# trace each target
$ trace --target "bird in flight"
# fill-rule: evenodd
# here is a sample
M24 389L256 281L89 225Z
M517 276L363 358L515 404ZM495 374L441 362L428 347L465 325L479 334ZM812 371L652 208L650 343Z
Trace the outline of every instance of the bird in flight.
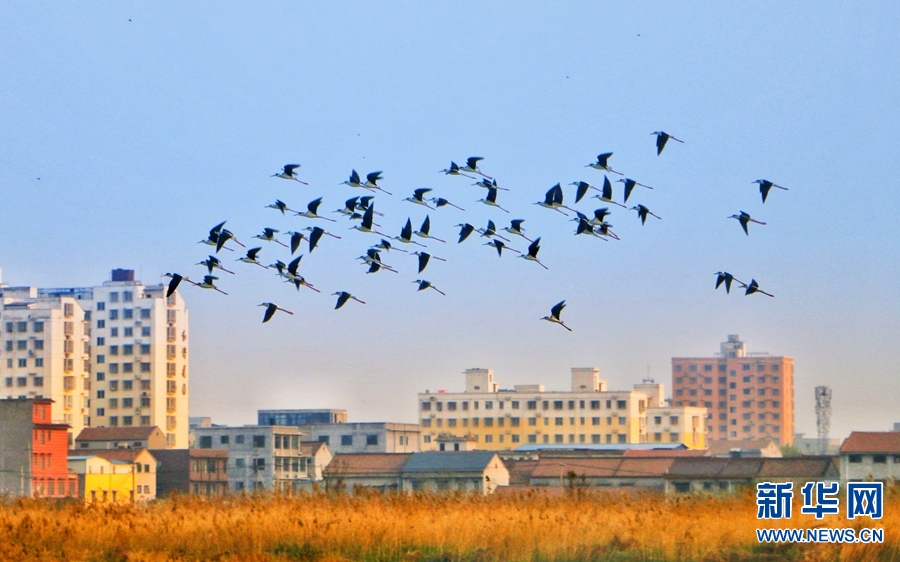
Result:
M377 272L381 267L392 272L397 273L397 271L381 261L380 252L374 248L367 249L366 254L357 258L363 260L364 263L370 266L368 273L372 273Z
M336 310L342 307L351 299L363 304L367 304L364 302L357 298L348 292L344 291L332 293L332 296L338 296L336 304L334 308Z
M280 231L267 227L263 229L263 233L253 236L256 238L266 241L275 242L279 244L284 247L288 247L287 245L278 240L274 235Z
M280 172L275 174L271 177L277 177L290 180L294 180L299 182L305 185L309 185L309 184L298 179L296 174L295 169L300 167L300 164L288 164L283 166L283 170Z
M232 240L240 246L245 248L246 246L237 240L234 236L232 232L226 229L221 229L218 233L216 244L216 253L223 248L225 243L229 240Z
M678 139L662 131L657 131L650 134L657 135L656 143L657 151L657 155L660 155L669 139L673 140L682 144L684 141Z
M480 171L478 167L477 163L485 158L481 157L468 157L466 166L459 169L465 172L475 173L484 177L488 179L494 179L490 176L488 176Z
M319 241L323 235L327 235L333 238L340 239L340 237L328 232L323 229L319 227L307 227L304 229L310 232L308 241L309 243L309 250L311 253L317 245Z
M750 215L741 210L739 216L738 214L732 215L726 218L733 218L739 221L746 235L749 235L748 228L748 223L752 222L763 225L767 223L753 219Z
M462 243L475 229L473 225L466 223L455 225L460 228L460 232L459 236L458 243Z
M458 206L452 203L448 200L444 198L430 198L429 200L435 204L436 208L439 208L448 205L462 211L466 211Z
M451 161L450 168L442 170L446 175L457 175L466 177L471 179L475 179L474 177L463 173L461 173L459 166L455 162Z
M361 181L359 174L353 169L348 179L341 183L343 185L347 185L351 187L358 188L362 188L364 187Z
M208 245L212 246L217 247L217 251L222 248L218 244L219 236L226 221L224 221L215 226L209 231L208 238L199 242ZM230 248L225 248L230 251L234 251Z
M582 199L589 189L594 189L600 191L599 189L586 182L582 181L574 182L568 185L574 185L577 189L576 194L576 198L575 202L578 203Z
M505 245L502 241L498 240L493 240L492 240L484 244L496 248L498 256L502 257L502 253L503 249L506 249L521 254L521 252Z
M602 236L595 232L593 225L589 222L586 216L580 213L577 219L572 219L573 221L578 219L578 225L575 235L590 235L605 240Z
M374 204L368 206L363 216L361 225L354 225L349 229L355 229L367 233L374 233L384 237L389 236L372 229L373 224Z
M565 308L565 300L558 303L551 308L551 315L543 317L540 319L556 323L562 326L571 332L573 330L567 326L561 321L560 316L562 309Z
M538 260L537 255L541 247L539 246L541 238L539 237L529 245L527 254L521 254L517 257L523 258L530 261L534 261L546 269L549 269L545 265Z
M288 314L293 315L293 313L285 309L279 307L273 303L268 302L257 305L266 307L262 324L267 322L274 316L275 312L279 310Z
M446 294L433 285L432 285L430 281L418 279L412 282L420 284L419 285L418 291L422 291L429 288L433 289L442 295L446 296Z
M176 290L182 280L194 285L198 285L198 284L183 276L177 273L167 273L162 276L171 279L168 285L166 297L170 297Z
M251 248L252 249L247 250L246 256L237 259L236 261L241 261L245 263L251 264L255 264L261 267L268 269L267 266L260 263L257 256L259 251L261 250L261 247Z
M380 243L374 246L372 248L389 251L395 249L402 252L406 253L409 251L399 248L393 247L389 241L384 239L381 239Z
M429 262L430 259L433 259L446 262L446 259L431 255L425 252L417 251L410 254L411 255L418 256L418 272L416 273L421 273L425 268Z
M295 216L302 216L306 218L315 219L323 219L332 222L336 222L335 220L327 217L320 216L317 214L317 210L322 201L322 196L308 203L306 212L295 212Z
M399 237L392 238L404 243L410 244L414 244L423 247L427 247L422 244L411 239L412 231L411 220L408 218L407 222L402 229Z
M516 219L510 221L510 226L502 229L511 234L518 235L532 243L531 239L524 235L524 229L522 229L521 225L524 221L524 219Z
M639 205L633 207L628 210L637 210L638 214L642 221L642 225L645 224L646 219L647 215L651 215L659 219L662 218L658 216L651 212L648 208L644 206L639 204Z
M355 196L345 201L345 207L336 210L333 212L342 214L346 216L350 216L355 213L358 200L360 196Z
M557 183L546 192L544 201L535 202L534 204L557 211L566 216L569 216L559 208L562 207L569 210L573 210L563 205L563 194L562 189L559 183Z
M374 198L374 196L359 196L359 202L356 207L356 210L364 212L368 209ZM376 211L373 213L378 216L385 216L381 213Z
M434 207L430 207L424 198L423 200L424 195L433 190L430 188L419 188L414 190L413 196L411 197L404 198L404 201L409 201L416 204L422 205L430 209L434 210Z
M741 284L741 288L746 288L745 296L750 295L756 293L760 293L766 295L770 297L774 297L774 295L761 290L758 284L755 279L751 279L750 285L745 284Z
M214 281L219 278L211 275L207 275L203 277L203 282L195 285L201 288L208 289L212 289L217 291L223 294L227 295L227 293L214 286Z
M486 197L477 201L485 204L491 206L496 207L505 212L509 213L509 211L497 204L496 201L498 191L496 187L492 187L488 189L488 193Z
M612 198L613 194L611 184L606 176L604 176L604 180L603 187L600 194L593 197L605 202L614 204L627 209L626 205L616 202Z
M498 190L509 191L509 188L503 188L498 186L496 179L492 179L492 182L487 179L483 179L471 185L482 187L486 189L494 188Z
M733 275L727 272L720 271L715 274L717 277L715 288L718 289L723 282L725 283L726 293L730 293L730 288L733 281L737 281L742 287L746 285L742 282L734 278Z
M383 171L378 171L367 174L367 181L361 186L372 191L379 190L384 192L389 195L393 195L377 185L377 181L383 179L381 175Z
M207 260L203 260L196 265L204 265L208 268L208 272L211 276L213 269L217 268L230 274L234 274L234 272L226 269L221 265L221 261L217 258L215 256L209 255Z
M419 230L412 232L417 236L428 239L432 239L445 244L445 240L434 237L430 235L430 218L427 214Z
M287 207L285 203L280 200L276 200L275 203L266 206L265 208L273 208L279 210L285 215L285 211L297 212Z
M762 202L765 203L766 199L771 188L773 187L784 190L788 190L789 189L764 179L759 179L751 183L755 183L759 184L760 192L762 198Z
M635 181L634 179L627 178L617 180L617 182L622 182L625 184L624 199L623 201L626 203L631 193L635 186L641 186L650 189L654 189L654 188L644 184Z
M492 220L488 220L487 228L483 229L478 229L478 232L481 233L482 237L489 237L495 236L509 243L508 239L497 234L495 225Z
M595 169L608 172L617 174L622 175L621 173L616 171L612 169L608 166L608 159L614 154L611 152L607 153L602 153L597 156L597 162L592 163L585 166L586 167L591 167Z

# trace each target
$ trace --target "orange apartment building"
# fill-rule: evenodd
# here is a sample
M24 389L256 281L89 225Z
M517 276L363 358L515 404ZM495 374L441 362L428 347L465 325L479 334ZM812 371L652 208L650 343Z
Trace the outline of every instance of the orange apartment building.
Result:
M767 353L748 353L737 335L729 335L726 342L721 343L720 353L712 357L692 358L678 357L672 358L673 406L694 406L707 408L707 436L709 440L727 440L771 438L779 445L791 445L794 433L794 371L792 357L774 356Z

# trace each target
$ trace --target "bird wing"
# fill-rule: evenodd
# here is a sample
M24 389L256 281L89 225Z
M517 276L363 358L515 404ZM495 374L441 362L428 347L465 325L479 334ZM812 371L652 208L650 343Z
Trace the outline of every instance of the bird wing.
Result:
M407 223L404 226L401 231L400 238L403 240L407 240L411 239L412 231L411 225L411 221L408 217Z
M365 213L363 215L362 224L364 228L371 230L373 223L374 205L369 205L366 209Z
M528 255L534 258L536 258L539 250L540 236L529 245L528 250Z
M577 203L582 199L589 189L590 185L585 182L579 182L577 186L576 200L574 201Z
M382 179L380 175L383 172L379 171L378 171L367 174L367 181L373 184L375 184L378 180Z
M263 324L264 323L268 322L273 316L277 309L277 308L273 303L269 303L264 314Z
M470 169L474 170L477 166L477 163L481 160L483 160L483 157L469 157L467 160L467 165Z
M743 214L738 219L744 231L747 236L749 234L748 229L748 223L750 219L749 215Z
M658 132L656 141L657 153L659 156L664 148L669 138L668 134L664 132Z
M489 234L488 233L492 234L496 233L496 229L495 224L492 220L488 220L487 228L485 234Z
M497 250L498 254L498 256L502 257L502 250L505 245L501 241L497 240L492 240L493 244Z
M450 170L452 172L457 172L459 171L459 167L455 162L451 161Z
M474 226L467 223L461 227L460 234L458 242L459 243L463 242L474 230Z
M359 184L360 182L360 177L354 168L351 173L349 182Z
M341 292L338 298L336 303L335 310L340 308L350 299L350 294L346 292Z
M211 240L215 235L219 235L218 234L224 225L227 221L223 221L217 225L212 228L209 232L210 232L210 236Z
M624 200L627 204L627 199L628 199L636 184L634 180L627 179L624 183L625 183Z
M612 188L611 184L608 179L608 177L604 176L604 181L602 191L602 198L612 200Z
M291 254L295 253L303 239L304 235L301 233L295 232L291 237L290 246L291 244Z
M424 235L428 235L430 230L430 218L427 214L422 224L419 232Z
M763 203L765 203L768 194L773 184L770 182L764 181L760 183L760 191Z
M430 255L424 252L420 252L418 255L418 273L420 273L424 270L427 265L430 258Z
M293 275L297 275L298 269L299 264L303 256L301 255L293 260L289 263L287 268L288 272Z
M510 221L512 230L519 231L521 230L521 225L524 221L524 219L516 219Z
M486 200L492 203L496 203L497 193L498 193L498 189L494 187L490 187L489 189L488 187L488 195L486 196Z
M425 194L433 190L430 188L419 188L415 190L414 191L414 196L416 200L422 201L424 194Z
M546 192L544 202L545 205L552 205L554 201L555 187L556 186L552 187Z
M608 213L608 208L601 208L594 211L594 215L596 219L602 222L605 217Z
M314 227L310 234L309 240L310 252L316 247L318 242L324 234L324 230L319 227Z
M351 211L355 210L357 202L359 198L360 197L356 196L345 201L345 210Z
M561 301L555 305L551 308L551 317L556 318L558 321L561 313L561 312L565 306L565 301Z
M380 264L376 261L372 261L370 264L369 271L368 269L367 273L372 273L376 272L381 268Z
M322 199L322 197L320 197L310 202L307 207L309 212L314 215L317 214L317 209L321 203Z
M256 248L248 249L247 254L247 258L251 260L256 260L258 252L261 250L261 246Z
M375 196L362 196L360 197L359 198L359 207L363 209L367 209L368 208L371 201L374 197Z
M598 164L603 167L607 167L607 163L610 156L611 157L613 153L609 152L610 153L603 153L598 155L597 158Z
M552 189L553 193L553 205L563 205L563 195L562 188L558 182Z
M168 286L166 297L170 297L176 290L183 277L177 274L173 274Z
M295 169L301 166L299 165L301 164L289 164L284 166L284 173L288 175L293 175Z

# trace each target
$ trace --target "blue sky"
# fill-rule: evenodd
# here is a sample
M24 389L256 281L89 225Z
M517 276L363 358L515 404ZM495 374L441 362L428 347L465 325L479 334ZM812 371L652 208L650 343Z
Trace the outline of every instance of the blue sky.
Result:
M375 197L382 231L396 235L408 216L418 228L427 211L401 200L421 186L465 208L430 211L433 233L449 243L428 243L430 253L447 259L416 275L414 258L394 251L383 258L401 272L369 275L354 259L379 238L354 231L345 222L321 224L343 238L326 240L302 261L301 273L324 294L295 290L260 268L238 263L218 283L230 296L186 287L192 329L192 412L225 423L252 423L257 408L332 407L349 409L351 420L414 421L416 393L428 389L461 390L465 367L491 367L503 386L542 382L550 389L567 389L572 366L598 366L611 388L628 388L648 374L671 387L670 357L710 355L727 334L738 333L751 350L795 357L797 431L815 433L813 386L824 384L834 388L832 434L890 428L900 396L898 267L896 135L900 40L900 10L895 3L614 4L424 3L268 3L264 4L82 3L0 5L0 190L0 263L6 283L63 286L99 284L114 267L134 268L146 284L170 270L200 278L208 248L195 243L221 220L246 244L264 227L289 230L320 223L263 208L277 198L298 209L321 195L326 216L359 191L340 184L351 172L384 171L383 187L395 195ZM574 237L575 222L533 204L556 182L602 182L603 173L583 166L609 150L613 167L656 190L637 188L628 204L641 203L663 218L641 226L635 212L612 207L610 219L621 242ZM522 217L527 234L542 237L541 259L550 269L497 253L474 238L455 245L457 223L505 223ZM485 157L480 167L507 189L497 199L512 215L476 203L485 190L436 171L474 155ZM722 269L759 284L776 298L715 292L713 272ZM571 333L538 319L562 298ZM269 177L287 162L299 162L304 185ZM272 301L295 313L260 325L262 301ZM656 156L652 132L662 129L684 140ZM743 210L768 224L752 226L748 237L727 216ZM366 301L333 312L332 292L346 289ZM791 189L772 192L763 206L754 179L767 178ZM264 263L288 257L283 248L260 241ZM448 294L415 291L412 281L422 276ZM584 201L576 207L584 213L604 205Z

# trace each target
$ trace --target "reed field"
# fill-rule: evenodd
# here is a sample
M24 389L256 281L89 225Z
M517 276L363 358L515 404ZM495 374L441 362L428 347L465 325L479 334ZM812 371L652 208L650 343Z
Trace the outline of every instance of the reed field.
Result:
M755 496L750 492L728 497L669 496L652 493L623 494L576 488L542 492L500 493L487 497L459 494L382 495L378 493L239 496L212 499L184 496L158 500L146 505L86 505L73 501L9 499L0 504L0 560L5 561L208 561L357 560L446 561L655 560L740 561L747 560L860 561L900 561L900 512L892 506L900 497L896 490L886 491L884 519L848 521L843 513L818 521L811 515L800 515L797 496L792 519L779 522L757 520ZM884 527L884 544L757 544L755 529L759 527L815 527Z

